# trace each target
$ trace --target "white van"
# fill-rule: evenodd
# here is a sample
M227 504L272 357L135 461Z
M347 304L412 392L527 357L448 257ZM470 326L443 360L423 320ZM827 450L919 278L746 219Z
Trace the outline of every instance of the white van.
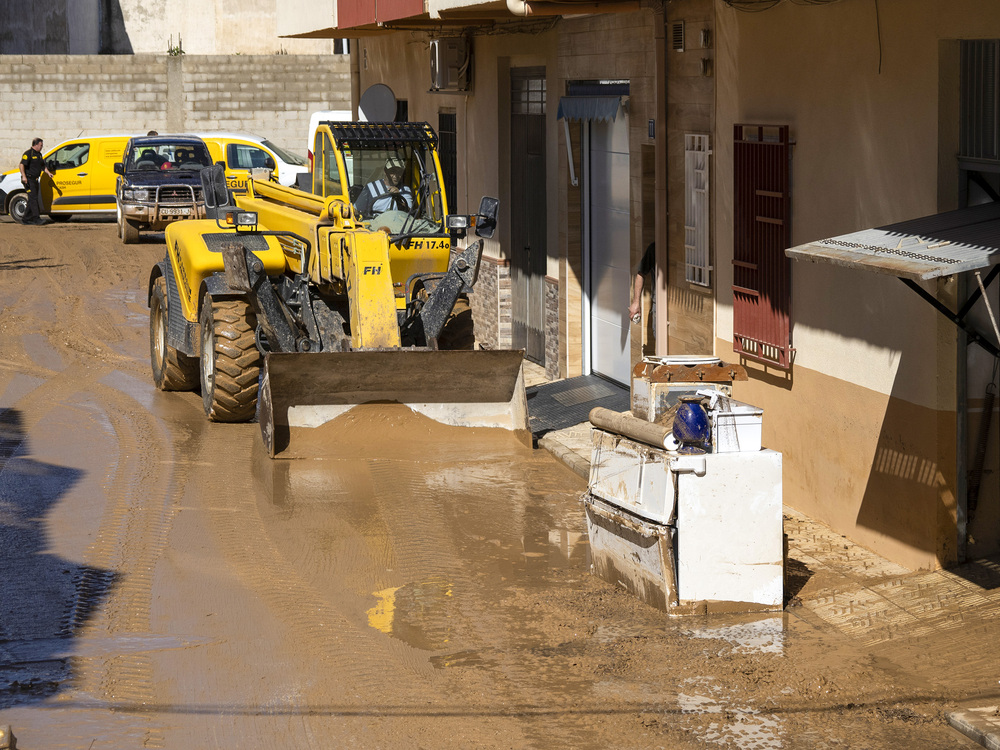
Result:
M313 145L318 124L325 121L338 122L349 122L353 120L353 114L351 110L327 110L313 112L310 117L308 136L306 151L308 159L309 172L313 163Z

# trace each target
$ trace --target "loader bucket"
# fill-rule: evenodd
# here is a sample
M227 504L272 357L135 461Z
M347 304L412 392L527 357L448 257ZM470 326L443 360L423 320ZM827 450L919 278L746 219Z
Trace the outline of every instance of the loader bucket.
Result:
M527 405L522 372L523 351L492 351L395 349L342 352L296 353L270 353L265 356L260 393L259 418L263 442L272 458L288 451L294 428L316 428L338 417L355 405L376 402L392 402L404 404L413 410L444 424L475 427L495 427L513 431L523 443L530 445Z

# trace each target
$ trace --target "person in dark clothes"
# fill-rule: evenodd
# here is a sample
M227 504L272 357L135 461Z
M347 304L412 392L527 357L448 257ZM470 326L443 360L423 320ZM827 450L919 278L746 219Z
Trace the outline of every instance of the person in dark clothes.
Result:
M51 178L55 176L45 163L41 153L43 146L43 139L37 137L33 139L31 147L23 153L19 166L22 183L25 187L27 195L27 205L23 223L28 224L43 224L41 217L41 196L39 188L39 180L43 172Z
M650 243L636 267L634 273L632 288L631 301L629 308L629 317L636 323L640 321L641 302L645 276L650 277L651 286L655 281L655 243ZM656 317L652 314L655 309L655 293L653 299L653 306L651 310L651 317Z

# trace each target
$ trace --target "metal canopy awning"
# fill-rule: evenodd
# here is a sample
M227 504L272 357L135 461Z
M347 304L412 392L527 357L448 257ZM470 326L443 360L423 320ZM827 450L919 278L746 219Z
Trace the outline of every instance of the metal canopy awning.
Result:
M621 102L621 96L562 96L559 101L557 119L573 120L615 121Z
M1000 262L1000 204L992 203L915 219L877 228L868 229L787 249L786 254L792 259L848 266L918 281L990 267Z
M995 357L1000 357L1000 346L979 332L965 318L1000 271L1000 202L977 206L933 215L881 227L863 230L786 249L786 255L795 260L833 264L895 276L965 332L971 340ZM990 268L985 278L976 273L978 284L957 311L952 311L917 282L965 272L975 272Z

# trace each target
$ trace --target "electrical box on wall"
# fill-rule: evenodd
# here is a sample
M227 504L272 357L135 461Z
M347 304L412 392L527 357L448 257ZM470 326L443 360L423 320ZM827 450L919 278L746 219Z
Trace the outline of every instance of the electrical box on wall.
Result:
M472 58L471 41L463 36L430 40L430 49L431 91L464 92L471 88L471 70Z

